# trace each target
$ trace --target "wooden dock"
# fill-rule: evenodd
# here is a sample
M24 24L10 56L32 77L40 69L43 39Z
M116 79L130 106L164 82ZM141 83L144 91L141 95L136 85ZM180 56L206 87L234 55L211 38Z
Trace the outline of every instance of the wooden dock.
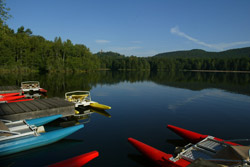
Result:
M14 121L26 119L31 119L60 114L62 114L64 118L66 116L70 116L75 114L75 108L74 103L72 103L60 98L50 98L46 99L39 99L30 101L26 101L13 103L1 103L0 106L0 119L4 119Z
M13 93L20 92L21 95L22 93L22 89L20 87L16 86L0 86L0 94L9 93Z

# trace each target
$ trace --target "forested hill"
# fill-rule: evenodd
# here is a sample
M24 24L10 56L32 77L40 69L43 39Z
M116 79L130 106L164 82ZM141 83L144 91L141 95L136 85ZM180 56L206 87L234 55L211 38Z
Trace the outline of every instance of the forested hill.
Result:
M208 52L203 50L197 49L190 50L184 51L178 51L161 53L154 56L152 57L165 58L239 58L250 57L250 47L244 47L246 48L233 49L220 52Z

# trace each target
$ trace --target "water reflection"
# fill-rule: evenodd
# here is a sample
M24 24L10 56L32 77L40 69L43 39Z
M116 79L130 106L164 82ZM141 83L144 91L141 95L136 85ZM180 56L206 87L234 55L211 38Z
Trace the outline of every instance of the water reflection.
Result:
M82 107L77 107L76 110L80 112L79 113L72 116L70 116L58 119L48 124L47 125L50 130L51 130L56 128L65 127L63 128L73 126L79 124L86 124L90 122L91 120L91 115L94 114L98 114L106 117L111 118L111 116L107 111L103 110L99 110L88 107L86 107L80 106Z
M224 99L230 101L236 101L242 103L250 103L250 97L248 96L240 96L234 95L236 96L231 96L230 93L224 91L219 89L204 89L206 90L202 90L197 94L186 94L188 95L182 94L182 99L180 99L177 101L170 104L168 104L168 109L172 111L176 111L179 108L186 105L190 105L189 104L199 100L202 101L202 100L205 101L211 98L216 99L214 98L220 99Z
M110 85L117 84L121 82L131 82L129 83L138 82L151 81L161 85L182 88L193 90L199 90L211 88L216 88L221 89L232 92L250 95L250 73L227 73L193 72L159 72L141 71L143 72L135 71L118 71L114 72L110 71L100 71L98 72L87 73L77 74L36 74L24 75L16 74L0 75L0 85L4 86L11 85L15 85L20 86L22 81L32 80L36 80L40 81L41 86L48 90L48 96L50 97L54 96L59 97L63 97L65 92L76 90L84 90L88 91L97 86L98 85Z
M94 166L101 166L105 165L110 166L152 166L136 150L129 146L126 140L129 137L137 138L161 150L172 154L175 146L182 145L181 141L172 141L178 139L176 135L166 130L166 124L173 124L205 134L210 134L225 139L250 138L246 130L249 125L250 114L249 113L250 96L241 95L236 93L250 95L250 74L228 73L210 73L188 72L159 72L155 73L130 71L130 72L119 71L121 72L102 71L100 72L77 74L47 74L43 75L33 74L29 76L25 75L0 75L0 85L20 85L21 81L32 80L39 80L42 87L48 90L48 97L59 97L64 98L64 93L74 90L90 90L94 99L101 103L108 104L113 107L111 111L87 110L83 110L81 117L77 118L59 120L60 126L70 126L79 123L85 122L85 128L69 137L73 139L85 139L69 149L67 148L62 151L57 149L53 149L52 145L41 147L41 149L52 148L46 151L36 152L35 150L30 150L29 156L8 162L15 162L16 166L25 166L29 159L33 159L37 163L31 162L31 165L36 166L36 164L47 165L56 161L64 160L68 157L72 157L95 149L100 151L100 156L97 160L90 162ZM109 111L112 115L112 119L108 119L111 117ZM37 154L30 154L34 151ZM63 144L60 149L64 148Z

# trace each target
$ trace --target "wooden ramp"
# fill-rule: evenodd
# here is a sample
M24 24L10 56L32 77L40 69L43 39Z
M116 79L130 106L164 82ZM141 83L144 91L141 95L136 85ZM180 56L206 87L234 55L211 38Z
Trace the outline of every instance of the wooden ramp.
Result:
M26 119L30 119L53 115L62 114L64 118L66 116L70 116L75 114L75 108L74 103L72 103L60 98L49 98L47 99L40 99L29 101L20 102L12 103L1 103L0 106L0 119L5 119L13 121L21 120Z
M20 92L21 95L22 93L22 91L20 87L16 86L0 86L0 94L9 93L13 93Z

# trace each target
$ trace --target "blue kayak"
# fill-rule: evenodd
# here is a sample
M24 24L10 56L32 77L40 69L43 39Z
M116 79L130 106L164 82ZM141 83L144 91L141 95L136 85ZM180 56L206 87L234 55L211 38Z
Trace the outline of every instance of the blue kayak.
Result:
M80 129L84 127L83 125L77 125L75 126L64 128L57 130L52 131L38 134L36 133L29 135L13 138L6 140L0 141L0 156L3 156L19 152L42 146L53 143L66 137Z

